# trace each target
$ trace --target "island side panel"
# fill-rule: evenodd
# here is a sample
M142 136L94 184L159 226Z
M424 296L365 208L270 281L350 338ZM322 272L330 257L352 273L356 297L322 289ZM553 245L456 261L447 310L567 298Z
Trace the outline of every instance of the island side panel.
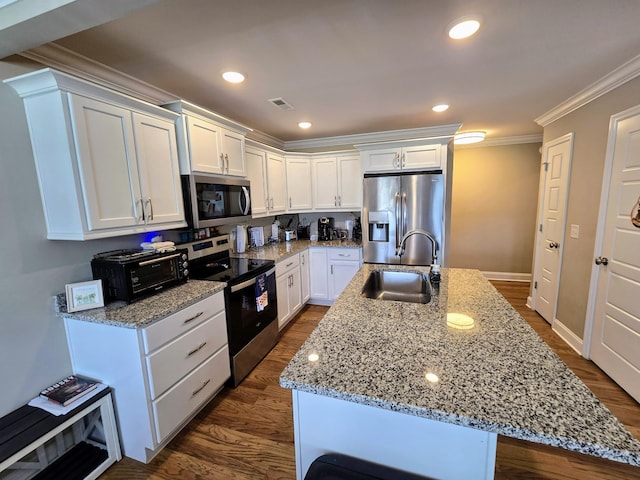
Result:
M319 456L328 453L340 453L417 474L453 480L488 480L494 478L497 438L497 434L409 415L329 397L293 390L294 425L297 480L303 480L311 463Z

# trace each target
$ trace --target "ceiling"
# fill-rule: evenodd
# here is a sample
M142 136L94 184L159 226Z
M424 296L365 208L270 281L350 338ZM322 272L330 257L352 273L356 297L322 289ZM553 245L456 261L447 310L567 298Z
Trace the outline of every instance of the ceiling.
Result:
M538 134L543 130L534 120L640 53L640 2L634 0L282 0L162 0L104 24L55 40L56 44L284 141L462 123L462 130L485 130L489 139ZM471 13L483 16L481 31L470 39L456 42L447 37L447 26L455 19ZM238 86L221 80L221 71L230 68L246 73L247 80ZM296 109L282 112L267 100L280 96ZM448 103L451 109L438 115L430 110L437 103ZM314 123L310 130L301 130L296 124L304 119Z

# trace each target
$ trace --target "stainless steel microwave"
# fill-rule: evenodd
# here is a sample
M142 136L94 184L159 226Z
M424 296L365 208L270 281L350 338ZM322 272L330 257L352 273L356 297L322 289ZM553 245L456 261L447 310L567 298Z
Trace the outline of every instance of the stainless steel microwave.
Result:
M251 218L250 182L246 179L203 175L181 175L186 220L190 227L197 228L212 227L232 223L241 222Z

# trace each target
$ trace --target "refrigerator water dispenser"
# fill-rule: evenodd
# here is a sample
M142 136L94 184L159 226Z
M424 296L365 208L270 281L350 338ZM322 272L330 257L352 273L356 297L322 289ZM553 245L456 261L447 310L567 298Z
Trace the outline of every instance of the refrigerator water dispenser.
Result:
M369 241L388 242L389 240L389 212L383 211L379 211L377 212L369 212L368 220L369 222L368 228L369 232Z

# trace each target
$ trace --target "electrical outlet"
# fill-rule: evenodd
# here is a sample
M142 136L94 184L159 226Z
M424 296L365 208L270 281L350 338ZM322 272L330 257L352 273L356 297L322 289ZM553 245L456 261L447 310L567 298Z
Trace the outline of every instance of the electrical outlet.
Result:
M575 239L579 238L579 232L580 228L579 225L573 224L571 224L570 235L571 238L575 238Z

